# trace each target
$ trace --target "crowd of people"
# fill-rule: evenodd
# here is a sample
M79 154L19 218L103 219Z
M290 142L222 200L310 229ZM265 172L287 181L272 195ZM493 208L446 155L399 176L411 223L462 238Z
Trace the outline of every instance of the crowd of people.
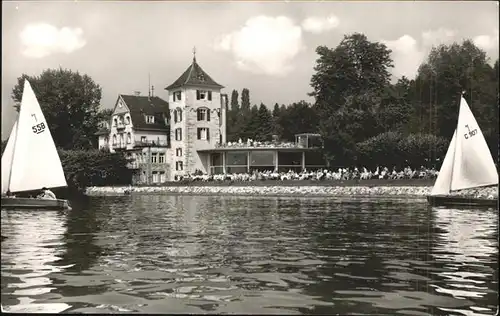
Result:
M323 169L314 171L308 171L296 172L291 170L287 172L267 171L254 171L251 173L229 174L217 174L211 175L198 173L194 174L189 174L179 179L179 181L243 181L276 180L280 181L293 180L356 180L381 179L432 179L436 178L439 172L434 169L429 169L422 166L420 168L413 170L409 167L403 169L398 171L394 168L390 170L386 167L378 167L375 171L371 171L366 168L340 168L336 171Z
M294 148L301 147L300 144L289 142L275 140L273 141L257 141L250 139L246 139L248 140L243 142L241 138L236 142L229 142L221 144L217 142L216 147L219 148Z

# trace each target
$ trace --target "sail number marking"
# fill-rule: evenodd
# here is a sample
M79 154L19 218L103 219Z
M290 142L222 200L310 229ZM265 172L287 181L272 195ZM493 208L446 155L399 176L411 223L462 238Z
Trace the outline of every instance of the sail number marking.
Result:
M32 129L33 133L38 134L43 133L45 131L46 127L44 123L43 122L38 124L37 124L33 126L32 125Z
M468 125L465 125L466 129L467 127L468 132L464 134L464 138L467 139L468 139L476 135L477 133L477 129L475 129L471 130Z

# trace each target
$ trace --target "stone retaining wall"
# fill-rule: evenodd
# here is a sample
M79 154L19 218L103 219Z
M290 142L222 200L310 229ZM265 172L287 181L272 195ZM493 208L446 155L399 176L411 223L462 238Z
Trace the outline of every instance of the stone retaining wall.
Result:
M411 197L426 197L430 192L433 187L427 186L379 186L375 187L361 186L257 186L163 186L141 187L90 187L86 189L86 194L92 196L111 196L129 194L171 194L194 195L255 195L278 196L388 196ZM453 194L455 195L494 199L498 198L498 187L464 190Z

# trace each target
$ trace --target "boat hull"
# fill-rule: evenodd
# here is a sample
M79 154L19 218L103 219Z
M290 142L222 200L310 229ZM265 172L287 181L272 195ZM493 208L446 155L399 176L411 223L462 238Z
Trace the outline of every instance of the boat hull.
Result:
M70 210L71 208L67 200L60 199L52 200L48 199L26 198L19 197L14 198L8 197L1 197L1 208L28 209L53 210Z
M454 196L427 196L427 200L430 205L433 206L461 207L483 207L498 208L498 199L473 198L468 197Z

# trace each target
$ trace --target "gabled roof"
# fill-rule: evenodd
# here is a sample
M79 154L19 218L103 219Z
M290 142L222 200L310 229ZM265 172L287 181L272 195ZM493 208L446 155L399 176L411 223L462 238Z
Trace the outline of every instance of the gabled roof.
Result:
M168 131L168 125L163 116L168 116L169 110L169 103L158 97L154 97L131 95L123 95L123 94L118 97L120 97L130 110L130 115L134 129L166 131ZM155 123L152 124L146 123L146 115L151 115L155 117Z
M193 58L193 62L179 78L173 83L165 88L165 90L172 90L181 87L185 85L193 85L212 88L217 88L221 89L225 87L217 83L200 67L196 61L196 58Z

